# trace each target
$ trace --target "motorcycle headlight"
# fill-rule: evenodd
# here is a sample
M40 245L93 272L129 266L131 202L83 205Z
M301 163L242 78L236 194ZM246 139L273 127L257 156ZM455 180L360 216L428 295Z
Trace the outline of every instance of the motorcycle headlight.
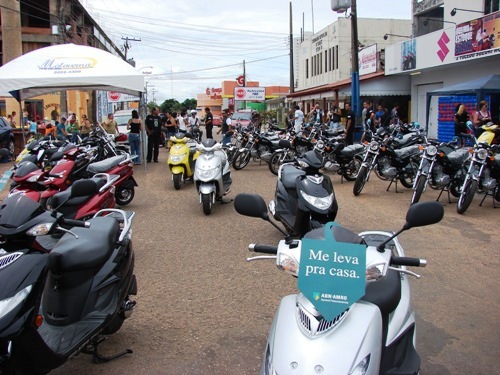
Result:
M309 164L302 160L298 160L298 163L300 167L305 168L309 167Z
M308 203L317 208L322 210L326 210L327 209L332 205L333 201L333 193L325 197L318 197L309 195L304 192L304 191L300 190L300 192L302 196Z
M431 156L435 156L437 153L437 147L433 145L429 145L426 149L426 151L427 155Z
M203 179L208 180L215 178L216 174L217 175L219 168L213 168L211 169L202 170L198 169L197 172L198 176Z
M349 374L350 375L363 375L367 372L370 361L370 354L369 354L359 362Z
M182 159L186 157L186 153L183 154L174 156L175 155L169 155L171 161L175 163L177 163L181 161Z
M485 160L486 159L488 155L488 151L485 149L482 149L478 150L476 154L478 159L483 160Z
M27 235L32 236L40 236L47 235L52 227L53 223L42 223L33 227L26 232Z
M26 298L32 290L32 285L30 285L16 293L13 297L10 297L0 301L0 318L6 315L12 311L20 305Z
M378 142L374 141L372 141L369 145L370 150L375 151L377 151L379 147L379 146Z

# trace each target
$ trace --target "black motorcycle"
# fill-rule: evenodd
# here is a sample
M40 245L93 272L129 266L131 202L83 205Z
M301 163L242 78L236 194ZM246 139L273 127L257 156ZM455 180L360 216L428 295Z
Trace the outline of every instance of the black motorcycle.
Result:
M281 222L292 237L302 238L304 234L312 229L320 227L336 218L338 207L333 186L329 176L322 174L319 170L324 167L325 162L320 150L314 149L297 158L293 163L285 164L281 167L278 176L274 200L269 203L269 209L275 219Z
M419 165L420 151L418 145L409 146L399 149L394 148L391 144L393 137L383 138L376 134L374 134L371 141L366 149L362 164L357 175L353 189L353 195L358 196L363 189L365 184L369 179L371 171L375 169L379 175L386 179L391 181L387 189L387 192L394 181L396 183L396 193L397 191L397 181L400 181L403 186L407 188L411 188Z
M484 196L480 204L481 206L487 195L492 195L494 199L493 202L495 208L495 200L500 201L500 189L499 185L500 177L500 146L496 145L490 147L487 143L480 143L475 145L472 157L470 161L467 173L465 177L460 196L457 205L457 213L464 214L472 202L476 192L483 192Z
M326 171L336 173L340 175L348 181L355 181L363 160L363 157L365 146L361 144L347 145L344 136L337 136L326 140L325 141L325 145L323 153L325 160L325 164L324 168Z
M39 374L46 373L62 365L71 356L80 352L92 354L94 362L105 362L133 351L127 350L114 356L106 357L99 354L98 347L104 337L119 330L126 318L130 316L136 303L128 298L137 293L137 285L134 273L134 254L131 241L131 224L134 213L111 209L101 211L87 222L65 219L62 215L55 213L53 219L25 229L24 237L54 237L55 245L49 253L25 246L28 242L21 241L18 250L0 253L0 365L0 374ZM17 203L23 210L2 205L2 213L15 212L12 223L0 225L0 235L8 234L14 221L27 223L33 218L44 213L42 207L29 198L21 196ZM73 186L71 199L87 195L86 183L83 181Z
M278 148L273 153L268 163L269 169L273 174L278 175L278 171L281 165L285 163L291 162L298 156L300 156L314 148L317 142L316 138L308 136L302 132L295 134L292 130L291 137L287 139L280 139L278 143Z
M247 133L243 140L244 147L237 150L232 160L232 165L235 170L240 170L247 166L251 159L269 162L273 152L279 148L279 136L273 132L261 133L255 131Z

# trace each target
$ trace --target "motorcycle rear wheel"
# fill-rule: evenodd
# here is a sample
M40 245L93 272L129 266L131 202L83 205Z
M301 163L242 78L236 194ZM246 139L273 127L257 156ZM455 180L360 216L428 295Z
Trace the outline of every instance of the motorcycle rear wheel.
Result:
M132 188L127 188L117 189L115 196L116 204L120 206L124 206L127 205L132 202L133 199L135 195L135 190L132 186Z
M353 195L358 196L361 192L362 191L366 181L368 173L368 168L365 166L361 166L357 175L353 188Z
M358 173L361 167L362 161L361 157L355 156L351 162L346 166L345 171L342 176L348 181L355 181Z
M420 175L417 180L415 185L415 189L413 195L412 194L411 204L417 203L420 199L425 187L427 179L425 175Z
M232 165L235 170L240 170L247 166L250 160L250 151L246 150L242 152L237 152L232 162Z
M463 214L468 208L472 202L478 187L478 182L474 180L469 180L466 184L463 190L457 203L457 211L459 214Z
M212 206L212 202L211 195L209 194L202 194L202 203L203 211L205 215L209 215L211 214Z
M171 177L173 178L173 183L175 190L179 190L181 188L182 182L182 174L175 174Z

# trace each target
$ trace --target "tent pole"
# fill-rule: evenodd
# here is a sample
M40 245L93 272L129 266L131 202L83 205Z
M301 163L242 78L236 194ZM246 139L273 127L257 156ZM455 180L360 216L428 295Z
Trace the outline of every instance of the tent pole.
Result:
M147 109L144 100L143 92L140 92L140 100L139 104L140 108L140 117L142 118L141 141L141 146L142 160L144 164L144 170L146 173L148 168L147 163L146 157L147 149L147 138L145 120L147 113Z
M23 110L21 101L19 101L19 105L20 121L20 126L23 142L23 149L26 145L26 141L25 132L23 121Z

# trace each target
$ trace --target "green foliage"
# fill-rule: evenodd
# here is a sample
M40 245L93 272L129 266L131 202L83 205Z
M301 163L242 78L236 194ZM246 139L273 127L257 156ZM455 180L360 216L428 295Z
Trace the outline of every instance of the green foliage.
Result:
M186 99L184 102L180 103L175 99L167 99L159 106L160 110L160 112L164 113L171 112L176 112L178 113L184 110L196 109L197 104L197 100L195 99Z

